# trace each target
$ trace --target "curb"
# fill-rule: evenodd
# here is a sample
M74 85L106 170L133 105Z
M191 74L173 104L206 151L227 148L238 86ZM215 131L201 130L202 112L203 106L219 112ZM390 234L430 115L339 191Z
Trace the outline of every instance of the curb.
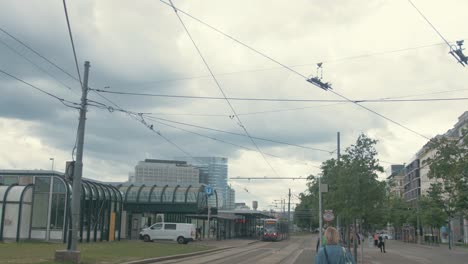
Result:
M146 259L138 260L127 262L121 263L124 264L147 264L151 263L164 261L169 260L180 259L195 256L211 253L230 249L235 248L235 247L230 246L232 247L224 247L207 250L189 253L183 254L175 255L160 257ZM259 242L259 240L257 240L250 242L246 244L249 245Z

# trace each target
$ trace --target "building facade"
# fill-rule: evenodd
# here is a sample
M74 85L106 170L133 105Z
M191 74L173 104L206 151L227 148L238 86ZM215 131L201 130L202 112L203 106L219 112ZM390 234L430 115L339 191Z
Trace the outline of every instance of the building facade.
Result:
M227 202L228 186L227 182L228 180L228 159L223 157L196 157L192 158L188 157L179 157L175 159L184 160L190 164L198 168L200 172L200 183L208 185L216 189L219 195L220 202L220 208L224 209Z
M226 201L224 205L224 209L227 210L231 210L235 209L235 190L229 186L228 185L227 193L227 197Z
M410 202L417 200L421 193L420 186L421 186L420 175L420 161L419 159L415 159L405 167L405 169L403 197L405 201Z
M142 184L177 185L185 185L185 186L198 184L201 182L199 177L200 173L199 169L191 165L188 165L186 161L170 160L144 159L146 160L139 162L135 167L135 172L129 174L129 182Z
M391 165L388 171L389 171L389 176L387 177L387 181L388 191L398 197L402 197L403 196L404 190L405 166L400 164L398 165Z

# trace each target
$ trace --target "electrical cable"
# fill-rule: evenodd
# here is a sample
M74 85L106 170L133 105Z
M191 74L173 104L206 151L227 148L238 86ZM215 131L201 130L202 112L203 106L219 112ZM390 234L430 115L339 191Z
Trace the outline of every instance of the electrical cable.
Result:
M252 47L233 37L212 26L205 22L185 12L184 12L177 8L171 4L180 20L180 17L178 13L179 11L200 23L206 26L228 38L243 46L256 53L272 61L288 70L293 73L304 78L307 81L308 77L295 70L288 66L282 63ZM401 127L422 137L426 139L430 139L429 138L401 124L387 117L382 115L371 109L363 106L334 91L330 91L338 96L355 104L362 108L383 118L386 120L391 122ZM322 89L324 89L315 83L314 85ZM168 4L162 0L159 0L163 3ZM331 89L326 89L329 90Z
M11 74L1 69L0 68L0 72L16 80L33 88L49 96L54 98L60 102L64 105L71 108L79 109L80 108L75 106L79 106L79 104L71 101L66 100L57 96L42 89L30 83Z
M396 53L430 47L438 46L447 44L444 42L436 43L425 45L413 47L385 51L369 53L339 58L334 59L322 60L321 63L330 63L351 60L359 59L368 57L372 57L378 55L382 55ZM210 75L198 75L200 76L195 76L176 78L151 81L140 83L136 83L132 85L133 87L137 86L145 86L153 84L169 82L185 81L197 79L205 79L211 77ZM227 72L215 74L217 76L223 76L237 74L259 72L281 69L284 67L278 66L274 67L271 67L259 69L252 69ZM312 66L317 64L315 63L306 63L302 64L288 65L292 68L301 67L307 67Z
M61 67L56 64L48 59L44 56L35 50L33 49L28 45L11 34L4 29L0 27L0 31L1 31L16 41L35 54L43 59L48 62L56 68L63 72L63 73L76 80L79 81L77 78L69 73Z
M72 32L68 15L66 4L66 0L63 0L64 11L65 13L68 29L69 34L73 52L76 68L78 74L78 78L81 85L82 88L83 86L82 80L78 64L78 62L75 47L73 39Z
M2 40L0 38L0 43L1 43L13 52L24 59L30 63L38 69L44 73L48 75L62 85L71 91L76 94L76 92L69 86L63 82L53 75L31 60L24 55L19 52L8 44Z
M345 97L340 96L344 100L332 99L295 99L273 98L253 98L231 97L224 97L202 96L180 95L157 94L147 93L124 92L118 91L113 91L98 89L91 89L97 92L104 93L124 95L132 96L157 97L183 99L217 100L243 101L252 101L275 102L299 102L303 103L308 102L328 102L341 103L345 102L358 103L378 103L401 102L419 102L442 101L461 101L468 100L468 97L444 98L432 98L410 99L362 99L355 100L349 99ZM468 90L467 88L462 90Z
M440 37L448 46L451 50L452 48L450 44L447 40L427 18L414 4L411 0L407 0L416 10L425 20L433 29Z
M227 102L238 122L238 125L242 128L253 144L260 153L265 161L271 169L277 176L278 174L276 171L270 163L266 158L262 151L256 143L252 138L246 128L243 124L240 118L237 114L236 111L227 97L225 93L217 79L211 69L211 68L205 59L201 51L188 30L188 29L179 15L176 8L173 3L172 0L168 0L170 1L170 5L174 8L175 13L182 25L185 30L186 34L188 35L197 51L202 60L217 86L220 91Z
M162 118L154 117L151 116L146 118L156 121L164 121L183 125L197 128L202 129L218 132L235 135L239 136L243 136L245 137L247 135L238 133L223 130L211 128L201 126L187 123L175 121ZM252 136L252 138L259 140L280 144L297 147L300 148L329 153L333 153L331 152L332 151L315 148L289 143L258 137Z

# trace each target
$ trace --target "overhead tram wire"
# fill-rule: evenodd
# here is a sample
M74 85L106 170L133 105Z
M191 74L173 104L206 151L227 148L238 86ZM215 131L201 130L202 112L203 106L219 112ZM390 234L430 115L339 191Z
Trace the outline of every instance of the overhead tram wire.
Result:
M148 93L122 92L120 91L112 91L100 89L90 89L100 93L104 93L124 95L132 96L155 97L169 98L182 99L189 99L212 100L220 100L241 101L252 101L275 102L297 102L301 103L316 102L326 102L341 103L345 102L358 103L379 103L402 102L418 102L441 101L461 101L468 100L468 97L444 98L432 98L410 99L387 99L383 98L379 99L359 99L355 100L349 99L345 99L341 100L337 99L295 99L273 98L260 98L226 97L203 96L181 95L158 94ZM246 115L244 114L237 114L240 115Z
M79 109L80 104L70 101L64 99L59 97L40 88L30 83L11 74L1 69L0 68L0 73L2 73L18 81L35 89L57 100L63 104L64 105L71 108Z
M0 27L0 31L7 35L35 54L49 63L59 70L73 79L77 80L78 81L77 77L74 76L69 73L61 67L59 66L55 63L48 59L44 56L16 37L4 29Z
M336 62L351 60L359 59L381 55L396 53L424 48L432 47L436 46L445 45L445 42L431 44L399 49L377 52L368 53L364 54L344 57L333 59L321 60L322 63L326 63L328 64ZM157 80L153 81L142 82L133 84L132 87L148 86L152 84L156 84L160 83L171 82L186 81L198 79L205 79L211 77L210 75L201 75L197 76L193 76L177 78ZM265 68L259 69L251 69L235 71L230 72L226 72L215 74L215 76L223 76L237 74L258 72L274 70L282 69L282 66L276 66L274 67ZM315 63L305 63L301 64L290 65L288 66L292 68L303 67L307 67L312 66L317 64ZM466 38L462 39L466 41Z
M424 19L433 29L447 45L450 49L452 49L450 44L447 40L438 30L429 20L418 8L411 0L407 0L416 10Z
M82 88L83 86L82 80L79 68L78 61L77 57L74 43L73 38L72 32L69 19L66 3L66 0L63 0L64 11L66 18L68 29L69 34L73 52L76 68L78 74L78 78L81 85Z
M207 130L218 132L235 135L240 136L247 136L244 134L242 134L228 131L201 126L182 122L170 120L162 118L154 117L151 116L146 118L150 118L155 121L162 121L179 124L183 125L197 128ZM279 141L265 138L252 136L252 138L259 140L266 141L274 143L286 145L305 149L329 153L332 153L332 151L316 148L309 147L301 145L284 142Z
M156 120L150 118L146 118L153 121L159 124L183 131L189 133L194 134L198 136L206 138L226 144L241 148L247 150L251 151L258 152L257 150L234 143L221 139L203 134L190 130L176 126L172 125ZM277 155L264 152L264 154L275 158L281 159L285 159L286 158ZM317 168L321 168L318 166L308 164L307 165Z
M308 77L295 70L288 66L282 63L250 46L235 38L229 35L201 20L192 16L187 13L182 11L173 5L169 5L174 8L174 10L179 18L180 19L178 12L179 11L184 14L210 28L228 38L258 54L270 60L301 77L307 81ZM371 109L361 105L334 91L331 92L336 95L348 101L357 105L362 108L375 114L403 128L424 138L429 140L429 138L401 124L387 117L382 115ZM168 4L162 0L159 0L163 3ZM322 89L320 86L313 84L316 86Z
M252 138L246 128L243 124L239 116L238 116L236 111L229 100L228 100L226 95L220 84L211 69L211 68L205 59L201 51L193 38L188 30L188 29L183 21L179 15L176 8L173 3L172 0L169 0L170 4L173 8L175 13L182 25L186 33L189 37L197 51L200 57L204 63L209 72L221 93L226 100L233 113L235 117L239 123L238 125L242 128L253 144L262 156L265 161L271 169L277 176L278 174L276 171L270 163L266 158L262 151L256 143Z
M30 63L42 72L48 75L62 85L74 93L77 94L72 88L47 71L37 64L30 59L25 56L12 47L7 43L2 40L0 40L0 44L1 43L6 47L16 54L24 59Z

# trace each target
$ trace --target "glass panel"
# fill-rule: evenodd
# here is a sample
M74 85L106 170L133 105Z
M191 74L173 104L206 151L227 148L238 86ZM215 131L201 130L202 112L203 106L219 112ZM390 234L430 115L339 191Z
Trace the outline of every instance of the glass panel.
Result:
M163 198L163 202L172 202L173 200L174 187L167 187L164 193Z
M61 194L59 193L55 194L55 192L52 197L51 218L50 228L53 229L61 229L63 228L65 204L65 194Z
M33 212L32 221L32 228L43 228L45 229L47 225L48 207L49 197L49 193L36 193L34 196Z
M145 187L141 190L139 200L141 202L147 202L149 197L149 193L152 187L148 186L149 187Z
M25 185L32 184L33 182L33 177L31 176L20 176L19 179L19 183L17 184L21 185Z
M176 224L165 224L165 228L163 229L168 230L176 230Z
M3 185L3 176L0 176L0 185Z
M151 202L154 203L159 203L161 198L161 193L163 189L163 187L155 187L152 194L151 195Z
M17 184L18 182L18 176L4 176L3 183L5 185Z
M55 178L53 182L53 192L56 193L64 193L66 192L66 188L64 184L60 179L56 178ZM86 187L86 185L84 184L82 185Z
M179 187L176 192L175 197L175 202L180 203L186 202L185 201L185 195L187 188L181 188Z
M35 193L44 192L49 192L50 190L50 178L48 177L35 177Z
M197 202L198 192L198 188L194 188L192 187L189 191L187 195L187 203L195 203Z
M128 191L126 192L128 193L127 198L127 202L134 202L136 201L139 188L134 186L135 187L133 187Z

